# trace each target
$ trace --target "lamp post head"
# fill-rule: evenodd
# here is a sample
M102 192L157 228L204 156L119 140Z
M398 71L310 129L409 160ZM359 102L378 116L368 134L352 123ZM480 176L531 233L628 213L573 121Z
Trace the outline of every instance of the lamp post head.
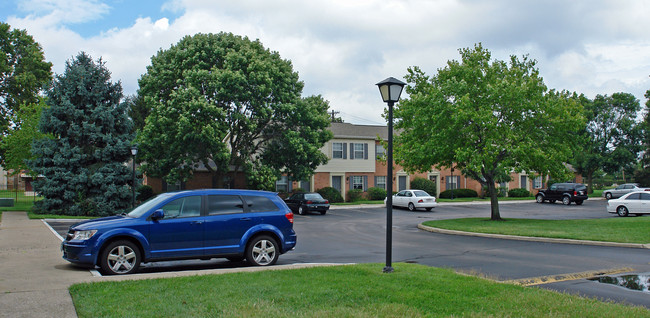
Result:
M138 151L138 149L136 145L135 145L131 147L131 154L134 156L136 156Z
M379 88L383 101L387 103L392 104L398 101L400 97L403 87L407 84L397 79L392 77L390 77L376 84Z

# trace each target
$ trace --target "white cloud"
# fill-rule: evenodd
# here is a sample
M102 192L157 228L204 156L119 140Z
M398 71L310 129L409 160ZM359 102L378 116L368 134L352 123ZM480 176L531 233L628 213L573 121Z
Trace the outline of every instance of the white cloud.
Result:
M48 19L60 23L77 23L91 21L97 19L108 12L111 8L106 4L101 2L101 0L23 0L18 2L19 9L26 12L37 15L47 15Z
M31 12L26 17L8 19L13 27L27 29L44 48L47 59L54 63L56 72L62 72L65 61L83 50L97 58L102 56L113 73L114 80L122 80L126 94L134 94L137 88L137 81L158 50L169 48L184 36L199 33L230 32L260 40L266 47L291 61L305 83L305 94L321 94L330 101L332 108L350 116L344 120L362 123L380 123L383 106L374 84L389 76L402 78L409 66L418 65L431 76L450 59L459 59L458 48L471 47L479 41L492 52L494 58L505 59L512 54L528 54L539 62L540 72L549 87L575 91L591 96L623 91L632 93L644 102L643 94L650 86L648 75L650 56L650 19L646 18L650 3L645 1L520 1L498 0L487 1L467 0L383 0L246 1L174 0L162 4L162 10L179 14L174 20L164 18L153 21L144 14L127 27L114 29L85 38L65 27L76 20L59 11L77 12L78 21L89 21L103 15L108 8L98 0L31 0L22 5L23 9L40 7L41 16Z

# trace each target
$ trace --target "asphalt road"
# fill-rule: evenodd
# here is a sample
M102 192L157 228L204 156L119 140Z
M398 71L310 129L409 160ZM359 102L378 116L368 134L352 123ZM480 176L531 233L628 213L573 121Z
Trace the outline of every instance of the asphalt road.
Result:
M650 250L644 249L575 245L518 241L431 233L419 230L416 225L427 220L467 217L490 217L490 206L485 204L465 204L461 205L440 205L430 212L393 209L393 266L399 271L399 262L417 263L429 266L453 268L458 271L477 274L496 280L523 279L534 277L624 268L631 268L640 273L650 272ZM386 217L385 208L350 208L330 210L327 215L313 214L302 216L296 214L294 227L298 235L298 244L295 250L281 256L278 264L309 263L384 263L386 259ZM601 200L589 200L582 205L538 204L533 202L500 204L502 218L571 219L602 218L613 218L618 217L605 211L606 202ZM538 285L544 288L644 306L650 308L650 294L582 279ZM149 272L207 268L223 268L245 266L241 263L233 263L222 260L153 263L144 265L142 271ZM60 222L57 231L65 233L70 223Z

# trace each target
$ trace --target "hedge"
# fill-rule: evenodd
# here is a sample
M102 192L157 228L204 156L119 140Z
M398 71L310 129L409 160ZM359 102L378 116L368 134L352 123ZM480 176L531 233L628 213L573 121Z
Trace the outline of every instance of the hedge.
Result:
M341 193L336 189L332 187L327 187L317 190L317 191L322 197L326 199L331 203L343 202L343 199Z
M530 197L532 196L530 192L528 190L521 188L516 188L508 191L508 196L511 197Z
M348 191L348 201L350 202L354 202L363 199L363 190L357 189L352 189Z
M432 196L435 196L437 192L436 186L435 182L432 181L428 179L422 178L415 178L410 184L410 188L413 189L423 190Z
M370 200L381 200L385 199L387 195L387 191L385 189L377 187L372 187L368 189L367 193Z
M453 192L453 197L456 198L474 197L478 197L478 193L474 190L470 189L454 189ZM449 199L451 199L452 190L447 190L440 193L440 198Z

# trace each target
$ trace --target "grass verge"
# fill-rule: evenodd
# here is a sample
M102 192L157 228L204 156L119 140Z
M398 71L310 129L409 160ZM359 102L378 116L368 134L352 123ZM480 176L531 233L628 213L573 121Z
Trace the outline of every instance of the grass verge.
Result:
M543 290L493 282L485 279L457 274L450 270L428 267L420 265L399 263L392 274L383 274L379 264L366 264L342 266L213 275L147 280L75 284L69 288L79 317L310 317L440 317L459 316L482 317L534 317L549 316L572 317L650 317L650 311L641 307L632 307Z
M486 218L470 218L428 221L422 224L438 228L471 232L525 236L572 239L596 241L645 244L650 243L650 217L629 217L627 218L595 219L575 220L548 220L526 219L507 219L501 222L490 220Z

